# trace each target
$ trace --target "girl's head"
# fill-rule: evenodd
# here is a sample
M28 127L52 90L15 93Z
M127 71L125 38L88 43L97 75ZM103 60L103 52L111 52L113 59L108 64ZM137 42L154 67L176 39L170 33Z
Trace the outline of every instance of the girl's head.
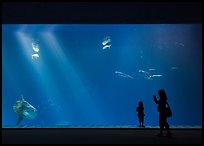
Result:
M158 93L160 97L160 101L161 100L165 102L167 101L167 97L166 93L164 89L160 89L159 91L158 89Z

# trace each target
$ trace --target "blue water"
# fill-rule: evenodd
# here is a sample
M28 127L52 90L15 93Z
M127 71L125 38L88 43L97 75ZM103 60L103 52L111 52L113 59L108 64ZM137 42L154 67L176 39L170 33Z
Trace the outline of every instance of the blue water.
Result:
M169 103L172 109L173 116L168 119L170 126L201 126L202 120L202 24L119 24L104 25L84 24L61 25L53 24L34 25L18 24L14 25L4 24L2 27L2 127L15 127L18 116L13 110L14 102L19 99L21 95L31 104L37 109L37 117L32 120L24 120L20 123L21 127L25 126L36 127L63 127L63 125L70 127L116 127L119 125L122 127L134 127L139 125L136 110L139 100L143 101L145 115L144 124L148 126L158 126L158 117L157 106L153 100L153 93L158 97L157 91L161 88L164 88L167 94ZM103 49L104 45L101 42L110 37L109 48ZM40 52L35 52L32 48L33 41L37 44ZM39 57L32 58L32 54L38 54Z

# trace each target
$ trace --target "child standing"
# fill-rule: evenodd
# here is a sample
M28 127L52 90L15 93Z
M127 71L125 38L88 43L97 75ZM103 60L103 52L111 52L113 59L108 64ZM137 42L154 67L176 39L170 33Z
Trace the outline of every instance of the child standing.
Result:
M145 127L144 124L144 111L143 102L141 101L138 102L138 108L137 106L136 110L138 114L139 126L140 127Z

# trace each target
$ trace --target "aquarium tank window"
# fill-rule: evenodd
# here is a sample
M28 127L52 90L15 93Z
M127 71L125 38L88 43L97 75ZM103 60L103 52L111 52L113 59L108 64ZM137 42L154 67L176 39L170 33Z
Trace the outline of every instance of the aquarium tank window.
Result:
M172 116L167 119L171 128L176 127L202 127L202 24L2 24L2 128L115 128L137 128L139 125L136 108L141 100L143 102L144 112L144 124L146 128L151 127L158 127L159 114L157 109L158 105L154 103L153 94L159 99L158 90L163 88L167 94L168 102L172 111Z

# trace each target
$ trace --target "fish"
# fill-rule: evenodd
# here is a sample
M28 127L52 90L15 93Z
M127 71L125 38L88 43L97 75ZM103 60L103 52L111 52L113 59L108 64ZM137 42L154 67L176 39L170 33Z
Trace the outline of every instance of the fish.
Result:
M34 107L29 103L22 97L19 101L18 99L13 106L13 108L14 112L18 114L19 117L16 124L17 125L24 119L26 119L31 120L36 118L37 114L37 109Z
M156 77L162 77L162 75L158 74L150 74L149 72L139 69L139 71L137 72L141 73L142 76L146 79L151 80ZM155 71L155 69L149 69L149 71Z
M178 67L174 67L174 66L169 69L171 70L176 70L177 68Z
M184 44L180 42L175 42L176 45L180 45L180 46L184 47Z
M139 71L138 72L146 74L151 74L149 72L139 69Z
M118 74L118 76L126 78L128 77L122 74Z
M39 52L39 46L37 44L33 43L32 42L32 47L35 52Z
M111 42L111 40L109 36L107 37L106 37L102 43L103 46L104 44L104 46L110 42Z
M32 59L36 59L40 57L39 56L38 54L33 54L32 57Z
M126 78L130 78L133 79L133 77L129 75L122 72L116 71L115 72L118 76Z
M103 50L106 49L110 49L111 45L110 43L110 45L106 45L102 48Z
M161 77L163 75L150 75L151 78L156 77Z
M150 71L155 71L157 69L149 68L151 69L147 69Z

